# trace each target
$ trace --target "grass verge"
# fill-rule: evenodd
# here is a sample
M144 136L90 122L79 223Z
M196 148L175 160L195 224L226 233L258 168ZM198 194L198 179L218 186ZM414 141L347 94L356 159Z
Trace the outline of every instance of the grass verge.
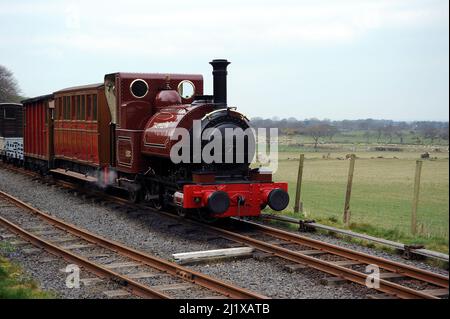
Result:
M0 256L0 299L43 299L54 298L55 296L49 292L45 292L39 289L36 282L26 277L19 265L12 263L4 257Z

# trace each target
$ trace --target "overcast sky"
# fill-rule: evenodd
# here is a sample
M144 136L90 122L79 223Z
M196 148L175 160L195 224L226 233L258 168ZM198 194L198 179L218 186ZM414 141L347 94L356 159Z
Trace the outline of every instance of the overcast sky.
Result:
M200 73L204 75L206 93L212 92L212 79L209 61L214 58L228 58L232 63L229 68L229 103L250 116L343 119L369 118L404 120L449 120L449 0L297 0L157 1L139 0L115 1L78 0L74 1L0 0L0 63L14 72L20 84L23 94L29 97L49 93L65 87L102 81L104 74L118 71L178 73Z

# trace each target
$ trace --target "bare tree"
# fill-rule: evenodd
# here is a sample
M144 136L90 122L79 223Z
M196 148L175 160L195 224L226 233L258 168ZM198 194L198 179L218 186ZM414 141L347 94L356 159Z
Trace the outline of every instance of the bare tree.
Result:
M396 135L399 139L400 144L403 144L404 142L404 132L401 130L399 130L395 132Z
M445 128L441 129L441 130L439 134L439 138L443 140L448 142L449 140L449 130L448 128Z
M333 135L337 132L336 128L328 124L315 124L317 125L312 125L305 128L302 131L303 134L307 135L312 137L314 141L314 149L318 149L317 148L320 138L327 136L331 139Z
M366 138L366 143L370 143L371 131L367 130L368 131L365 131L363 136Z
M377 143L380 143L381 138L383 134L383 127L378 127L377 130Z
M325 135L329 138L330 142L332 142L333 137L339 132L337 128L334 126L327 124L322 125L326 127L324 127L325 131Z
M20 91L19 87L15 78L12 72L5 67L0 64L0 102L17 102L21 99L19 95Z
M424 128L422 132L424 137L425 138L430 139L431 144L433 144L435 139L439 137L439 131L437 128L430 126L428 126Z
M397 130L397 128L392 125L388 125L383 128L383 133L387 140L386 141L390 144L392 143L393 137Z

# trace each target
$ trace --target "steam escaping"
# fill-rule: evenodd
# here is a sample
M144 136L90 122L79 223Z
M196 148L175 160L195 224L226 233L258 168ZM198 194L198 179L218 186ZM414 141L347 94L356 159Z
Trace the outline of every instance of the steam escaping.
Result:
M103 169L98 171L97 174L97 180L96 185L101 188L104 189L108 187L109 186L116 184L118 176L117 172L109 167L104 167Z

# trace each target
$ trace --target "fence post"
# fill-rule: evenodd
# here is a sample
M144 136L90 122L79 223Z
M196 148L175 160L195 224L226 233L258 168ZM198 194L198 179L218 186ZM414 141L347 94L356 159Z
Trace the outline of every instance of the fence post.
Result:
M350 163L348 175L347 187L345 201L343 219L344 224L348 227L350 224L350 219L351 215L350 208L350 203L352 187L353 177L356 157L355 154L352 154L350 159Z
M295 201L294 212L297 213L300 211L303 211L303 209L300 209L304 206L302 205L300 205L301 193L302 180L304 161L304 154L300 154L299 166L298 173L296 191L296 196Z
M422 161L418 160L416 162L415 176L414 189L414 191L412 208L411 225L411 232L414 236L417 232L417 211L419 199L420 181L421 177Z

